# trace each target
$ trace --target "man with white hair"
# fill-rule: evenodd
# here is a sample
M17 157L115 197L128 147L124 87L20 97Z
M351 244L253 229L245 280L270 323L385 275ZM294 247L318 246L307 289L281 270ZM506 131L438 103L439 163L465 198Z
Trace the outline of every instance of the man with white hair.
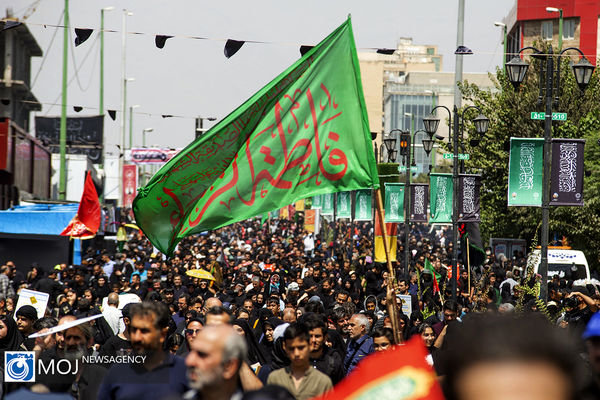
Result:
M120 321L122 317L121 310L118 309L119 303L119 295L113 292L108 295L107 300L107 307L103 309L102 313L106 321L112 330L115 336L119 333Z
M242 397L242 389L239 384L240 380L240 370L247 352L247 347L243 338L229 325L222 324L205 327L191 343L191 349L186 361L190 386L193 390L185 395L185 399L194 399L198 398L216 400L238 399Z
M354 314L349 321L350 335L350 341L348 342L346 354L344 362L344 369L348 375L364 357L372 353L374 349L373 339L369 336L370 328L370 323L367 317L363 314Z

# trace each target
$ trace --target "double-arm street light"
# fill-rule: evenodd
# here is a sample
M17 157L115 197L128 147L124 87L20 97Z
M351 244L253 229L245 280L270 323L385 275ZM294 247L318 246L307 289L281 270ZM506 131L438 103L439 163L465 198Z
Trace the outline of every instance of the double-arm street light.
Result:
M402 156L405 167L404 206L404 228L405 226L404 265L403 274L406 279L409 269L409 263L410 259L409 246L410 224L410 182L411 166L416 166L414 154L415 137L417 133L426 132L422 130L414 131L411 138L411 133L398 129L393 129L383 140L384 144L388 153L388 161L395 162L397 153L396 149L396 140L395 136L399 135L400 143L400 156ZM429 138L422 139L423 148L428 156L432 150L434 143L433 134L429 134Z
M520 49L518 54L526 50L534 51L533 57L545 62L540 64L539 79L539 91L538 105L542 104L545 96L544 150L543 165L542 204L542 218L540 274L542 279L540 297L545 302L547 297L548 260L547 255L549 235L549 202L551 154L552 126L552 106L557 107L560 88L560 63L554 68L554 54L551 45L547 54L531 46ZM588 84L595 68L586 58L580 48L570 47L559 52L558 57L570 50L577 51L581 56L579 62L572 64L573 73L580 90L584 91ZM523 82L529 66L527 62L516 56L506 64L506 72L515 89Z
M457 294L458 260L458 206L457 202L458 194L459 155L458 151L459 147L459 138L463 139L464 117L468 111L473 109L479 111L479 115L473 119L477 135L481 136L487 132L489 125L489 119L482 114L480 109L476 106L468 106L460 112L455 105L452 113L449 108L442 106L437 106L432 111L431 116L423 118L425 130L432 138L436 132L440 123L440 119L434 116L434 112L441 107L448 112L450 132L449 133L449 143L452 139L453 161L453 187L452 202L453 206L452 219L453 241L452 270L452 299L456 300Z

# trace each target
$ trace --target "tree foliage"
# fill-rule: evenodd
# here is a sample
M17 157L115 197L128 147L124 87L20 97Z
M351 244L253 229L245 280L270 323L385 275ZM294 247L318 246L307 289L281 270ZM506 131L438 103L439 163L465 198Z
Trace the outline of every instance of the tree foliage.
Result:
M491 237L524 238L530 242L541 225L541 209L530 207L507 207L508 171L509 154L508 147L510 137L544 137L544 121L530 120L531 111L545 111L545 97L539 103L539 69L544 61L527 57L530 65L526 78L518 90L514 89L503 70L498 69L495 75L489 74L496 87L492 90L482 90L466 81L460 87L464 98L479 107L490 120L489 130L476 147L466 143L466 150L470 155L470 160L466 162L467 172L480 172L482 176L481 206L482 236L486 239ZM558 106L553 107L553 112L566 112L569 119L565 122L553 122L553 138L586 138L585 153L584 207L551 207L550 212L550 244L556 238L566 237L570 245L585 252L589 263L597 268L600 257L600 152L600 84L597 70L593 75L588 88L582 93L577 85L569 63L577 58L564 56L560 60L560 87ZM474 110L465 114L465 128L471 138L476 135L471 120L477 115Z

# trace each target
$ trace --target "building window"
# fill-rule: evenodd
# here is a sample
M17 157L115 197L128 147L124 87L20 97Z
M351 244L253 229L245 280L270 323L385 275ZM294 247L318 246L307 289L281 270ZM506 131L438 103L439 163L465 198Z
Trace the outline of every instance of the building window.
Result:
M553 38L553 21L544 21L542 22L541 31L542 39L545 40L552 40Z
M574 39L575 35L576 25L577 27L576 20L574 19L563 20L563 39Z
M427 93L417 94L413 92L405 94L392 94L387 98L385 106L385 131L390 132L394 129L400 129L406 131L412 131L412 118L405 113L410 113L414 118L415 126L415 130L423 130L424 126L422 121L423 117L430 115L434 102L438 104L439 98L437 92L435 95ZM415 150L414 155L417 166L417 173L422 173L428 170L429 159L423 149L421 140L426 134L420 133L416 135ZM399 139L396 144L399 151ZM419 91L426 88L418 88Z

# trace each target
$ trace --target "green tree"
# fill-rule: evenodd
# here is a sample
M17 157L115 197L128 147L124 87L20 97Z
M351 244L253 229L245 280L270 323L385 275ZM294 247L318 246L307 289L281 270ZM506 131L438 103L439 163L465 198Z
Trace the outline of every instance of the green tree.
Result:
M481 90L475 85L465 81L460 87L464 98L478 106L490 120L489 130L476 147L466 142L466 150L471 156L465 165L469 171L481 173L483 185L481 193L481 229L484 240L493 237L524 238L530 241L540 227L541 209L530 207L507 207L508 165L509 158L508 147L510 137L544 137L544 122L529 119L531 111L544 111L545 97L539 103L539 69L544 62L528 57L530 66L525 80L516 91L503 70L498 69L495 75L489 74L495 86L495 90ZM550 243L554 237L567 237L571 246L584 251L591 265L598 267L600 256L600 157L600 84L596 70L588 87L582 94L576 83L570 65L571 57L563 56L560 63L560 90L558 94L558 105L552 108L556 112L566 112L569 116L567 122L553 122L553 138L586 138L585 153L584 207L551 207L550 212ZM465 120L465 129L472 139L476 134L470 119L473 115L469 114Z

